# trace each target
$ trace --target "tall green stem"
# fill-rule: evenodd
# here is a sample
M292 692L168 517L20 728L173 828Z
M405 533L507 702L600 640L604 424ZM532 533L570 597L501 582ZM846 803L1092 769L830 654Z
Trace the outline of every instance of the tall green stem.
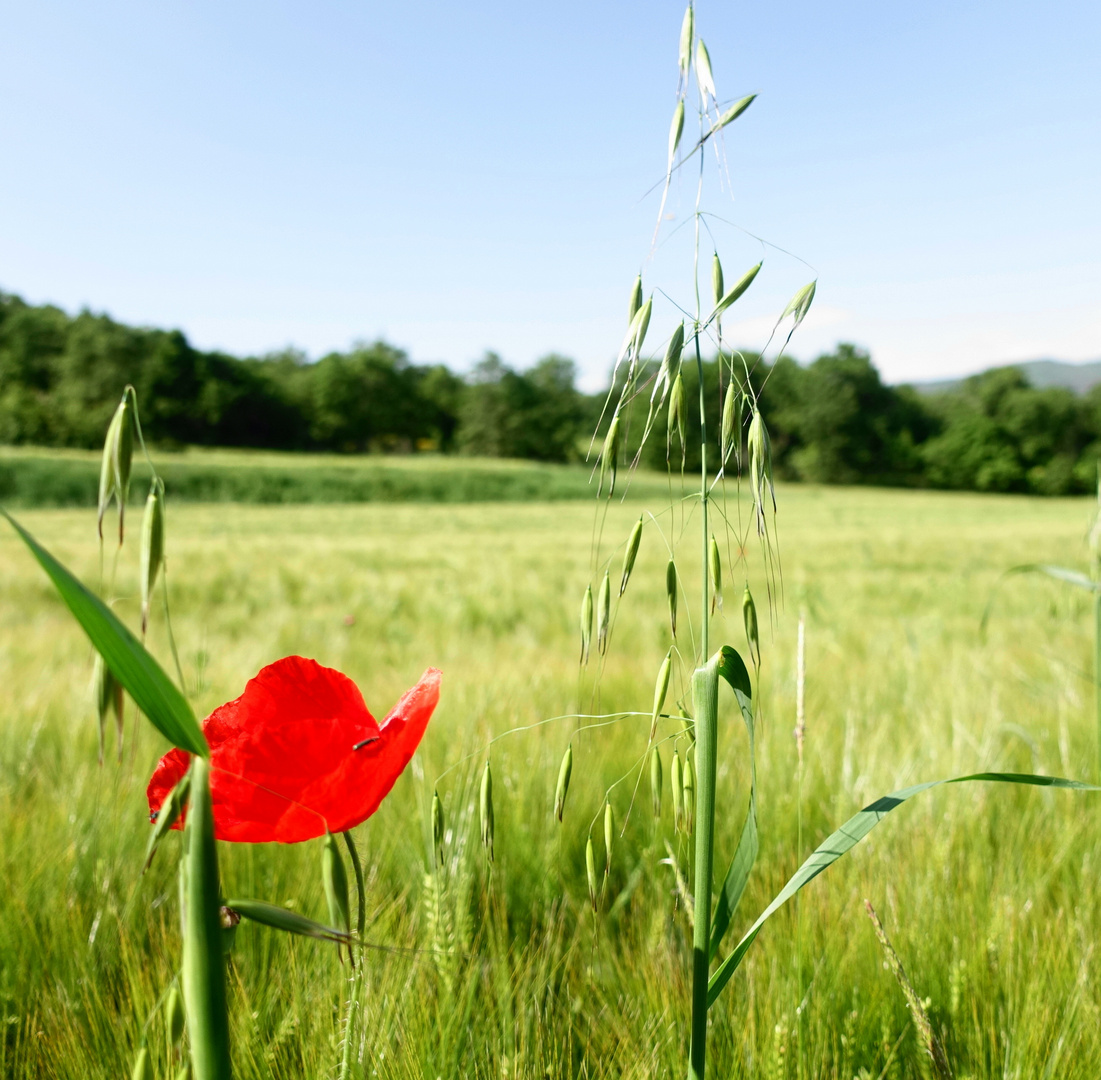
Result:
M692 986L692 1021L688 1080L703 1080L705 1069L711 904L713 867L715 786L717 767L717 719L718 673L717 659L709 659L708 505L705 398L704 378L697 323L694 337L699 389L701 474L702 558L701 665L693 675L693 699L695 716L697 788L696 798L695 913L693 933Z
M354 1026L358 1011L360 991L363 978L364 957L361 951L360 960L352 975L352 987L349 999L343 1035L343 1045L338 1080L346 1080L349 1074L354 1036ZM365 928L365 890L362 866L351 832L346 830L343 834L351 859L358 892L357 939L361 944Z
M205 758L192 757L190 794L184 842L183 989L195 1080L229 1080L231 1073L229 1046L229 1030L220 908L221 896L210 787L210 762Z
M693 698L695 717L697 780L696 835L692 988L692 1025L688 1080L704 1080L705 1066L708 1002L709 951L713 862L713 841L717 746L718 658L714 657L695 670L693 677Z

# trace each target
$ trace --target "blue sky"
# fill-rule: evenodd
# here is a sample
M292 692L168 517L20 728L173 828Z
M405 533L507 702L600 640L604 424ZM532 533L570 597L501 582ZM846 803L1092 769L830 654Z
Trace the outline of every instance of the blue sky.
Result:
M683 229L649 256L658 196L645 193L663 173L683 7L675 2L397 4L180 2L78 3L5 4L0 57L0 288L73 310L85 305L129 322L182 328L198 346L255 354L295 345L313 355L382 335L420 361L442 360L463 370L490 347L519 367L552 350L575 357L588 387L601 384L623 334L627 293L636 271L688 304L692 289L690 229ZM724 140L730 184L711 184L704 204L723 218L808 262L820 276L817 305L790 349L805 360L845 339L866 347L891 381L934 377L1042 355L1079 361L1101 357L1101 64L1101 5L1094 3L702 3L695 9L722 99L761 94ZM773 317L810 274L802 263L728 225L714 230L729 279L766 254L765 270L724 327L727 340L750 348L762 345ZM666 233L688 220L696 188L687 174L672 189ZM674 309L658 305L652 336L668 334Z

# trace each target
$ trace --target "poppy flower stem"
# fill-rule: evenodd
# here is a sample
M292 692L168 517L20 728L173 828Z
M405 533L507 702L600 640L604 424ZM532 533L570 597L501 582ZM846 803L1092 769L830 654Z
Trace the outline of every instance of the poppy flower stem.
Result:
M359 997L363 976L364 961L361 953L361 963L356 967L352 976L352 988L349 998L343 1033L342 1057L337 1080L346 1080L349 1074L355 1021L358 1014ZM366 900L362 866L351 831L344 831L343 835L352 864L357 888L357 939L361 943L365 929Z

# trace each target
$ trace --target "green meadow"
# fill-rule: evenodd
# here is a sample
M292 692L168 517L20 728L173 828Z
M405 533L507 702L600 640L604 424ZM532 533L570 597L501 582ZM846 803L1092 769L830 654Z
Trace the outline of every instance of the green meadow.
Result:
M690 502L653 477L609 505L539 489L508 501L314 501L169 502L167 556L173 623L188 691L200 716L237 695L264 663L298 652L349 674L379 719L429 664L444 670L443 696L417 757L375 816L355 831L368 877L366 976L352 1070L361 1077L652 1077L682 1073L688 1035L691 929L678 876L690 882L691 844L673 829L668 792L656 821L646 775L632 798L647 738L654 677L669 645L663 537L683 544L685 567L698 546ZM1027 561L1083 567L1093 501L793 486L778 491L782 591L770 605L757 543L745 554L761 617L763 662L757 686L761 854L732 929L739 936L814 846L863 805L909 783L985 770L1033 771L1090 780L1096 776L1091 605L1086 594L1024 575L1001 584L985 638L979 620L1003 569ZM1101 1056L1101 795L979 784L933 789L903 807L768 923L711 1016L708 1075L783 1080L901 1080L928 1076L909 1013L863 908L871 900L944 1042L957 1078L1097 1078ZM179 955L175 833L141 876L148 824L144 785L166 744L129 706L120 760L110 731L106 763L98 765L91 648L14 532L0 532L0 1076L92 1079L123 1076ZM324 1077L335 1072L349 971L332 946L244 923L236 930L229 979L235 1075L245 1078ZM109 543L101 563L93 509L46 509L22 479L5 497L28 528L87 582L112 582L117 614L138 624L137 519L117 562ZM295 846L220 845L226 895L267 899L324 921L319 841ZM643 508L655 506L627 592L615 605L608 654L578 668L579 597L610 561L616 579L624 541ZM720 700L719 805L744 807L748 780L746 735L727 691ZM603 863L602 808L608 786L621 828L598 914L590 908L583 857L590 826ZM710 641L743 647L742 572L725 545L726 605L713 619ZM488 866L478 839L476 785L488 754L495 774L496 860ZM796 625L806 616L806 766L800 782L794 741ZM551 817L559 761L572 734L576 757L563 824ZM427 811L437 786L447 818L443 865L434 870ZM176 1076L159 1016L146 1029L156 1077ZM741 814L716 821L720 875L737 841ZM689 569L678 634L689 656L697 591ZM163 615L155 612L149 646L172 671ZM302 458L275 471L303 469L308 489L328 465ZM33 455L3 455L2 469L25 477ZM642 712L599 728L576 715ZM546 470L556 483L585 485L583 470ZM382 465L406 477L418 468L432 491L439 469ZM688 692L684 666L674 671L674 696ZM165 480L187 466L165 457ZM74 453L73 475L95 465ZM488 466L454 464L464 477Z

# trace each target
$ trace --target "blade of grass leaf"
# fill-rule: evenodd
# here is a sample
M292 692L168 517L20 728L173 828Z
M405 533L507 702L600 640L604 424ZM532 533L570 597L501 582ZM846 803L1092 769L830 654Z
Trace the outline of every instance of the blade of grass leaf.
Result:
M881 797L855 815L824 841L808 858L757 919L711 977L708 990L708 1008L712 1006L738 967L765 922L801 889L855 846L891 811L917 794L940 785L975 781L1009 783L1087 791L1101 791L1101 787L1058 777L1025 774L984 772L918 784Z
M61 598L85 631L115 677L150 721L173 745L199 756L206 756L209 752L205 739L192 710L183 695L147 650L101 599L89 590L6 511L0 509L1 513L19 534L53 583Z

